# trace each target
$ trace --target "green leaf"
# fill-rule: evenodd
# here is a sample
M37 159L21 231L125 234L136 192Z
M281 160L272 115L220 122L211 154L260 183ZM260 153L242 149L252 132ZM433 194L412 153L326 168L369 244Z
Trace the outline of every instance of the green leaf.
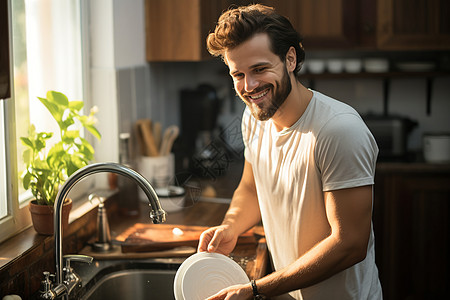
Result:
M79 131L77 130L69 130L71 131L66 131L65 134L66 137L73 139L75 139L79 137Z
M89 161L93 159L94 157L94 153L95 153L94 149L86 139L81 138L82 143L79 147L79 152L86 157L86 160Z
M101 140L101 135L99 131L98 132L97 128L92 125L85 125L85 128L99 140Z
M25 165L29 166L27 165L31 164L33 158L32 155L32 151L31 149L27 149L22 153L22 157L25 164Z
M82 101L70 101L69 104L69 108L78 112L79 111L84 107L84 102Z
M69 101L67 97L62 93L55 91L48 91L47 94L47 98L50 102L62 107L64 109L69 107Z
M63 162L61 158L65 156L66 152L63 146L63 142L60 142L56 144L49 150L46 161L50 168L55 169L59 169L59 168Z
M23 181L23 186L25 190L28 190L29 188L32 177L32 176L27 170L22 179Z
M30 139L25 137L20 137L20 141L21 140L23 145L30 147L32 149L34 149L34 146Z
M34 142L34 150L38 152L45 148L46 147L46 143L44 139L36 139Z
M60 109L60 108L57 104L53 103L48 100L44 98L38 97L38 98L41 102L48 110L59 125L62 121L62 118L64 110Z
M63 130L67 130L68 127L74 124L74 120L70 118L68 118L64 120L61 125L61 129Z

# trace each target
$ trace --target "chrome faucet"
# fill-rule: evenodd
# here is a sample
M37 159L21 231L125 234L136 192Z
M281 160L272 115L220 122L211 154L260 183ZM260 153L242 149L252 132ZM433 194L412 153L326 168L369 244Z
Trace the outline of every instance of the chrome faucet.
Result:
M84 167L70 176L60 189L55 201L54 218L54 229L55 251L56 264L55 265L56 272L55 281L51 290L51 299L63 296L66 300L70 292L66 278L71 275L70 270L66 270L65 277L63 281L62 229L62 209L63 203L72 187L82 179L92 174L103 172L110 172L125 176L136 182L141 187L148 198L151 208L150 217L155 224L165 222L166 218L166 212L162 209L157 195L155 191L148 181L141 175L137 172L125 166L115 163L96 163Z

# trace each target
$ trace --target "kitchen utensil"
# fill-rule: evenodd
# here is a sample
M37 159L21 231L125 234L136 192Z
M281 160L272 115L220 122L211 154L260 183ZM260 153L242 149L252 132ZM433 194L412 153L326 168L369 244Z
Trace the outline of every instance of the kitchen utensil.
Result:
M431 163L450 163L450 133L428 133L424 135L423 140L423 144L424 158L426 162Z
M204 299L216 293L220 290L231 285L248 283L249 279L244 270L235 262L230 258L222 254L214 253L200 252L189 257L180 267L175 277L174 284L174 293L177 300L181 300L190 299L188 300Z
M167 128L164 132L160 150L160 155L165 156L163 155L168 155L171 151L174 141L178 136L179 132L179 127L175 125L172 125Z
M158 156L159 152L156 146L153 134L151 127L151 120L149 119L142 119L138 121L139 127L145 146L145 152L146 156Z
M160 149L161 145L162 133L162 126L160 122L154 122L152 130L153 130L153 133L155 142L157 149Z
M140 123L138 120L134 125L134 131L136 139L138 144L139 150L139 154L142 156L146 155L146 146L143 137L140 127Z

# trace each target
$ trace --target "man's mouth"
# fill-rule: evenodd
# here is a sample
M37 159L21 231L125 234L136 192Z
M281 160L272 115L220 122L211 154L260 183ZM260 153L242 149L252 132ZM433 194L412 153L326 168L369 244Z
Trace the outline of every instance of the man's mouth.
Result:
M270 89L268 88L262 91L248 96L252 102L256 103L262 100L263 97L268 93Z

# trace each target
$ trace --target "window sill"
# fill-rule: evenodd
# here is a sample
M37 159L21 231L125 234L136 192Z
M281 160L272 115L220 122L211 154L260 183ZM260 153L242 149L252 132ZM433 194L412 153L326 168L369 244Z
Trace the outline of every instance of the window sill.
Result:
M32 226L32 224L22 231L1 243L0 244L0 272L32 250L43 245L45 251L51 247L53 247L53 236L38 235ZM91 204L88 200L75 201L69 217L69 224L73 224L75 220L79 220L97 207L98 203ZM115 191L106 190L102 190L97 193L111 198ZM68 236L79 228L75 226L68 232ZM83 196L82 198L87 198L87 196Z

